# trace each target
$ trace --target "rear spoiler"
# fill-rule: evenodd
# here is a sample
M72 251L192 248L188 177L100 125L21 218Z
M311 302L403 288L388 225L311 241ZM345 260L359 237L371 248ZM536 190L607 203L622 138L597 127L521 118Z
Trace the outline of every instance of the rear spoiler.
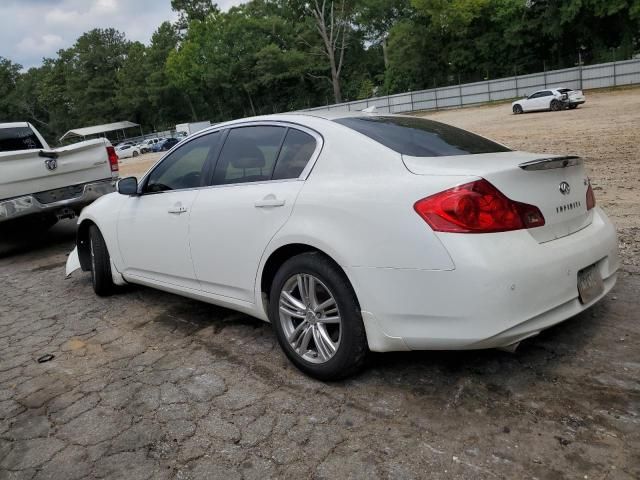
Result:
M563 157L542 158L522 163L518 165L521 169L528 171L545 170L549 169L564 168L582 164L583 162L582 158L575 156L561 156Z

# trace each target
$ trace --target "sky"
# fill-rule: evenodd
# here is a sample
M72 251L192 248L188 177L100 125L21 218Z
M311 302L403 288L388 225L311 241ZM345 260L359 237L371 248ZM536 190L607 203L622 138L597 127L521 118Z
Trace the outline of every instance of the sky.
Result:
M43 57L54 57L58 49L71 47L81 34L94 28L104 28L113 27L125 33L128 39L148 43L155 29L165 20L173 21L178 17L171 9L169 0L0 0L0 55L22 65L25 69L41 65ZM217 0L219 7L224 11L242 0Z

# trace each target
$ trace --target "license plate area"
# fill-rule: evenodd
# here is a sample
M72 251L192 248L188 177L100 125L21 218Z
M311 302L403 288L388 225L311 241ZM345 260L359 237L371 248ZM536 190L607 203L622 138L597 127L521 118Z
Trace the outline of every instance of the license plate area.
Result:
M578 271L577 282L580 302L584 304L589 303L600 295L604 290L604 284L601 276L596 264L595 264Z

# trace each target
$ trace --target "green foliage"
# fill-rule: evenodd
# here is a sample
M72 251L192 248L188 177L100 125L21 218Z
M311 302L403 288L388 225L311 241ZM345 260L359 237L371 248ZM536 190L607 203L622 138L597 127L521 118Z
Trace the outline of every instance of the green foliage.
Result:
M93 30L80 36L74 45L43 61L42 66L24 71L20 65L0 56L0 121L32 121L53 141L70 128L128 119L142 124L145 131L169 128L180 122L205 119L219 121L242 116L294 110L332 102L335 92L325 44L310 13L311 0L252 0L222 13L211 0L172 0L171 6L181 17L177 23L162 22L147 45L128 41L122 33L110 28ZM343 67L339 77L341 95L347 100L470 81L570 66L577 63L579 51L585 63L626 59L640 50L640 0L345 0L342 22L346 31ZM337 9L343 1L334 0Z

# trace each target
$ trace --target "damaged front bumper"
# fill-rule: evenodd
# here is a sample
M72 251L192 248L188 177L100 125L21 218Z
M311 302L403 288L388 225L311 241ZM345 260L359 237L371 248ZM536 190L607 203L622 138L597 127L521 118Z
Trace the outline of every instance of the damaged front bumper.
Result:
M81 268L79 256L77 246L69 255L67 259L66 265L65 272L66 277L68 277L75 271Z

